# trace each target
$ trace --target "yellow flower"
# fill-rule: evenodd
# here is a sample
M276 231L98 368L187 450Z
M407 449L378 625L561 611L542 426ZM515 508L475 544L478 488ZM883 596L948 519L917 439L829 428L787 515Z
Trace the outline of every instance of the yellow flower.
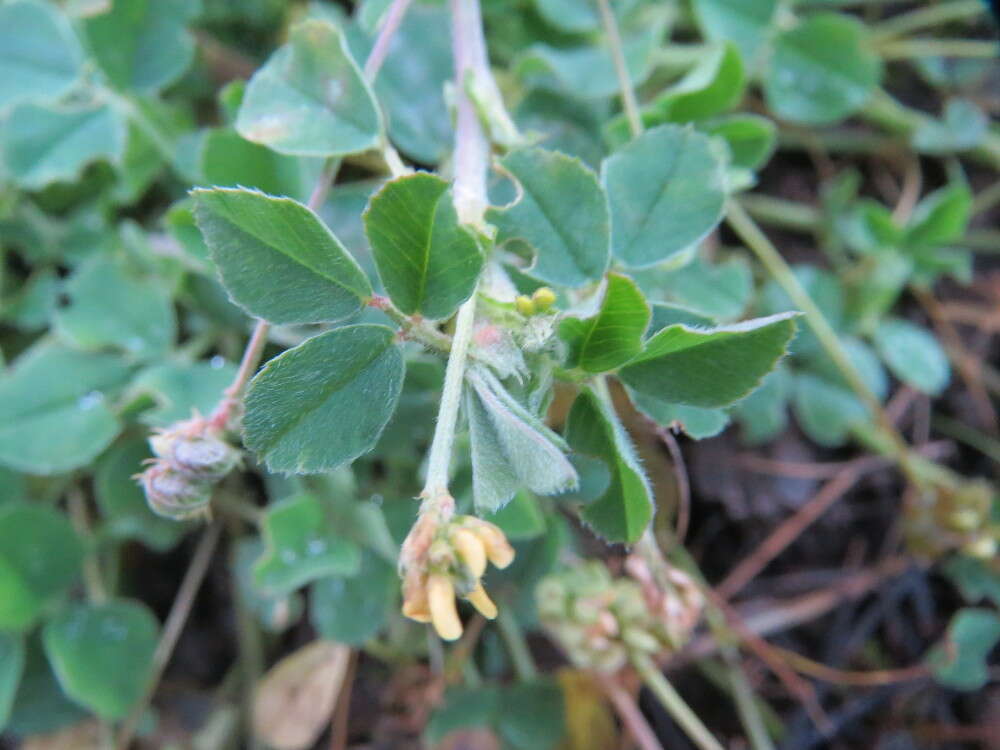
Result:
M497 617L497 607L484 590L481 580L489 563L503 569L513 561L514 551L502 530L492 524L472 516L452 516L453 500L449 497L433 505L428 512L422 513L403 545L400 562L403 579L403 601L402 614L418 622L431 623L442 639L455 640L462 635L462 626L456 606L456 597L464 598L485 617L491 619Z

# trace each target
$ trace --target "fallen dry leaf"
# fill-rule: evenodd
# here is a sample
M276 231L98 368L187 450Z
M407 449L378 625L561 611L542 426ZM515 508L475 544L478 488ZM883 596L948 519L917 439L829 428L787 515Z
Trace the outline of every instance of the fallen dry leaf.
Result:
M102 746L100 731L98 723L92 720L87 720L58 731L35 736L26 739L21 750L100 750Z
M262 679L257 687L254 709L254 731L257 736L277 750L303 750L313 745L329 721L339 696L352 650L344 645L329 641L315 641L278 662Z

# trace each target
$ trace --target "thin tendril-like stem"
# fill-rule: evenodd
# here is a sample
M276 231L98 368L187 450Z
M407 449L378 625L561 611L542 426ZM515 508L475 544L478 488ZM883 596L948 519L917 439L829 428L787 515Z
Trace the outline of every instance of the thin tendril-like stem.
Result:
M647 688L651 691L693 742L702 750L725 750L664 676L658 667L644 654L637 653L632 655L631 660Z
M622 42L617 22L608 0L597 0L602 21L618 79L623 108L633 138L643 133L643 126L638 103L632 84L623 50Z

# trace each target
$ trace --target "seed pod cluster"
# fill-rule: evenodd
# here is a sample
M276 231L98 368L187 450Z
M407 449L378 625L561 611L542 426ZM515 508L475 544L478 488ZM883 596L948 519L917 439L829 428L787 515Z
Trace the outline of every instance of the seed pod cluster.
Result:
M148 441L156 457L150 460L148 467L137 478L144 490L149 507L158 515L180 521L207 513L214 487L239 464L241 456L239 451L223 439L219 430L201 416L174 424L153 434Z
M592 560L548 576L541 581L536 589L536 601L542 623L577 666L607 673L615 672L625 665L631 653L656 654L666 650L675 650L683 645L700 616L701 604L685 586L689 580L681 574L684 587L680 594L675 586L653 593L647 590L649 582L623 577L613 577L604 562Z

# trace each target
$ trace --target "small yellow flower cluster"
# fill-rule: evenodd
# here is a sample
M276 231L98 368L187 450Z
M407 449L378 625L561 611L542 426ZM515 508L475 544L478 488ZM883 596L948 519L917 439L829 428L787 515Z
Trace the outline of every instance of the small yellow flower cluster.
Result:
M556 294L548 287L543 286L537 289L530 297L525 295L519 295L515 300L515 306L518 312L527 317L540 313L547 312L556 301Z
M501 569L513 562L514 551L500 528L473 516L453 516L454 502L450 495L441 494L423 507L422 512L403 545L400 560L401 573L403 577L403 615L418 622L431 623L442 639L455 640L462 635L462 626L456 607L456 596L466 599L485 617L494 619L498 610L483 588L482 581L488 562Z

